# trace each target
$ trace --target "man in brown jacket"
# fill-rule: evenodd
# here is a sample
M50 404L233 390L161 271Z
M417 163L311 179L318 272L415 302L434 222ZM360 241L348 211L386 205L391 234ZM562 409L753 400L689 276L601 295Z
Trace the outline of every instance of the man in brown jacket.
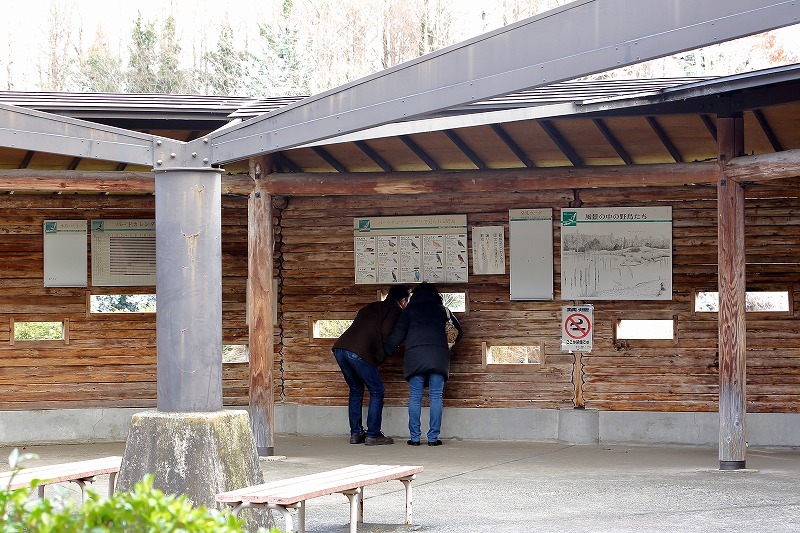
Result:
M382 413L384 398L384 386L377 368L388 357L383 351L383 343L390 335L396 322L408 302L410 291L406 285L394 285L390 289L385 300L370 303L359 310L352 324L333 345L333 354L349 387L349 408L350 444L382 445L393 444L393 438L384 436L381 431ZM362 424L362 405L365 386L369 392L369 400L366 431Z

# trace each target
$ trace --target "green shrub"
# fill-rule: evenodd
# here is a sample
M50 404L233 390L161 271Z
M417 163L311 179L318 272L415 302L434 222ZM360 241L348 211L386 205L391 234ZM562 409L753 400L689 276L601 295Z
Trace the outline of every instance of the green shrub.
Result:
M184 533L237 533L243 531L243 522L234 517L228 510L223 512L203 506L193 507L186 496L165 495L161 490L153 489L153 475L148 475L130 491L115 493L111 498L102 499L94 492L88 489L84 504L78 507L63 497L58 496L51 499L31 499L30 495L36 487L35 481L28 487L10 490L6 487L0 487L0 533L102 533L106 532L151 533L177 532ZM13 471L20 471L20 461L36 457L30 454L21 454L15 449L9 458L9 463Z

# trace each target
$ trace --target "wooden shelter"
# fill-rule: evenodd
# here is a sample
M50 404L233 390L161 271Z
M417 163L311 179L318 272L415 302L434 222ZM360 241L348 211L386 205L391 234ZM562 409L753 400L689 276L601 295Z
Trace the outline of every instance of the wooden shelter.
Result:
M510 264L502 274L470 274L467 283L447 283L440 290L466 294L466 310L458 317L466 334L454 349L451 378L445 390L445 407L464 410L465 419L452 433L486 438L528 436L557 439L559 410L583 409L589 416L620 415L630 432L596 429L598 440L633 440L672 413L704 414L720 412L721 466L744 467L744 413L770 414L766 435L798 411L800 360L797 306L800 128L800 64L721 78L556 82L447 108L369 128L266 150L250 149L252 156L228 162L222 154L222 341L227 344L250 344L250 362L223 364L223 397L225 406L250 406L257 438L274 423L273 400L287 420L295 413L294 432L329 431L317 415L346 405L348 395L330 351L332 339L315 336L315 321L350 318L386 286L354 283L354 217L466 215L469 238L474 227L502 227L509 236L509 209L552 209L554 296L548 300L510 300ZM0 150L1 225L0 306L0 410L8 412L76 408L144 408L156 406L156 321L154 315L92 313L88 305L91 294L154 293L154 287L43 287L43 222L47 220L154 219L154 178L148 166L20 149L8 144ZM562 299L560 279L561 211L576 207L670 206L672 213L672 298L664 300L599 300L594 302L594 346L590 353L569 353L561 348L562 308L585 301ZM183 141L197 141L231 120L243 120L230 130L242 132L284 104L291 113L302 101L157 96L0 93L0 103L75 117ZM505 344L540 345L539 364L487 365L485 348ZM621 339L616 331L620 320L671 320L673 338L657 340ZM65 334L59 341L15 341L14 323L37 320L63 322ZM745 292L772 291L786 293L786 311L745 313ZM401 408L407 399L399 357L384 366L387 406ZM694 307L697 293L720 291L720 312L700 312ZM750 437L751 442L797 446L794 434L784 432L777 442ZM496 416L508 429L473 427ZM668 442L692 442L696 436L677 436Z

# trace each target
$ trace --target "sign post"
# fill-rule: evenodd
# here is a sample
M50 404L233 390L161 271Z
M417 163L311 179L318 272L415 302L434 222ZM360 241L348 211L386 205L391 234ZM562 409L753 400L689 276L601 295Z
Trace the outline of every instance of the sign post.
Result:
M571 352L591 352L593 345L593 305L583 305L581 306L568 306L562 308L562 331L561 350Z

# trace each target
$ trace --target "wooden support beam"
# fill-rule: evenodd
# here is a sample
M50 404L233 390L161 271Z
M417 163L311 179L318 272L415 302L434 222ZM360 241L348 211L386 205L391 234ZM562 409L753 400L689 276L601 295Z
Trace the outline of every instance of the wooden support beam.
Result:
M23 160L20 164L19 168L22 169L26 169L29 165L32 159L35 154L35 151L27 151L25 156L24 156Z
M573 166L583 166L583 161L571 145L550 120L541 120L537 123L543 128L546 133L568 159L569 159Z
M676 162L684 162L681 155L672 141L660 125L655 117L651 116L647 116L646 119L651 128L667 150Z
M632 165L633 163L632 158L619 141L604 121L598 118L599 119L593 119L593 122L602 134L611 145L626 165Z
M318 146L311 147L311 149L321 158L338 172L343 173L347 173L347 168L322 147Z
M718 166L714 161L693 163L619 166L567 167L548 167L493 170L486 170L373 173L320 173L272 174L265 186L270 194L277 196L368 195L377 194L417 194L445 192L537 191L541 190L607 187L678 186L701 183L715 184L718 176Z
M301 168L289 158L286 152L279 152L273 155L278 172L283 172L285 167L290 172L302 172Z
M441 169L436 162L412 139L407 135L400 135L399 138L411 151L433 171L437 171Z
M392 172L393 168L373 149L364 141L353 141L356 146L385 172Z
M781 152L751 156L741 156L731 159L725 166L723 170L727 179L739 183L755 183L784 178L792 178L800 176L800 148Z
M479 169L485 169L486 165L470 147L466 143L463 139L460 138L456 132L450 129L443 130L443 132L459 149L463 154L467 156L474 165Z
M0 193L13 190L18 193L33 192L82 192L86 193L97 192L105 192L109 194L147 194L155 192L155 181L154 174L150 172L111 171L34 170L30 169L0 169ZM248 195L253 189L253 180L246 176L222 175L222 194L237 194Z
M700 116L701 120L708 130L712 136L715 142L717 141L717 128L713 118L707 114L701 114Z
M753 113L757 121L770 143L775 152L779 152L783 150L783 148L776 136L764 114L760 109L754 109Z
M274 393L273 374L274 346L273 342L274 328L272 312L275 297L272 288L274 239L272 217L272 198L263 186L272 167L270 156L261 156L256 158L251 158L249 164L250 174L254 179L254 188L248 199L248 238L249 344L250 363L249 402L250 417L258 454L262 456L274 455Z
M516 156L527 168L533 168L536 166L533 162L515 141L511 137L500 124L491 124L490 126L502 141Z
M745 468L746 367L745 276L745 249L744 188L739 184L727 179L724 170L726 162L733 158L743 150L743 117L718 118L717 125L719 142L718 219L718 282L719 298L718 331L719 367L719 451L720 470L735 470Z

